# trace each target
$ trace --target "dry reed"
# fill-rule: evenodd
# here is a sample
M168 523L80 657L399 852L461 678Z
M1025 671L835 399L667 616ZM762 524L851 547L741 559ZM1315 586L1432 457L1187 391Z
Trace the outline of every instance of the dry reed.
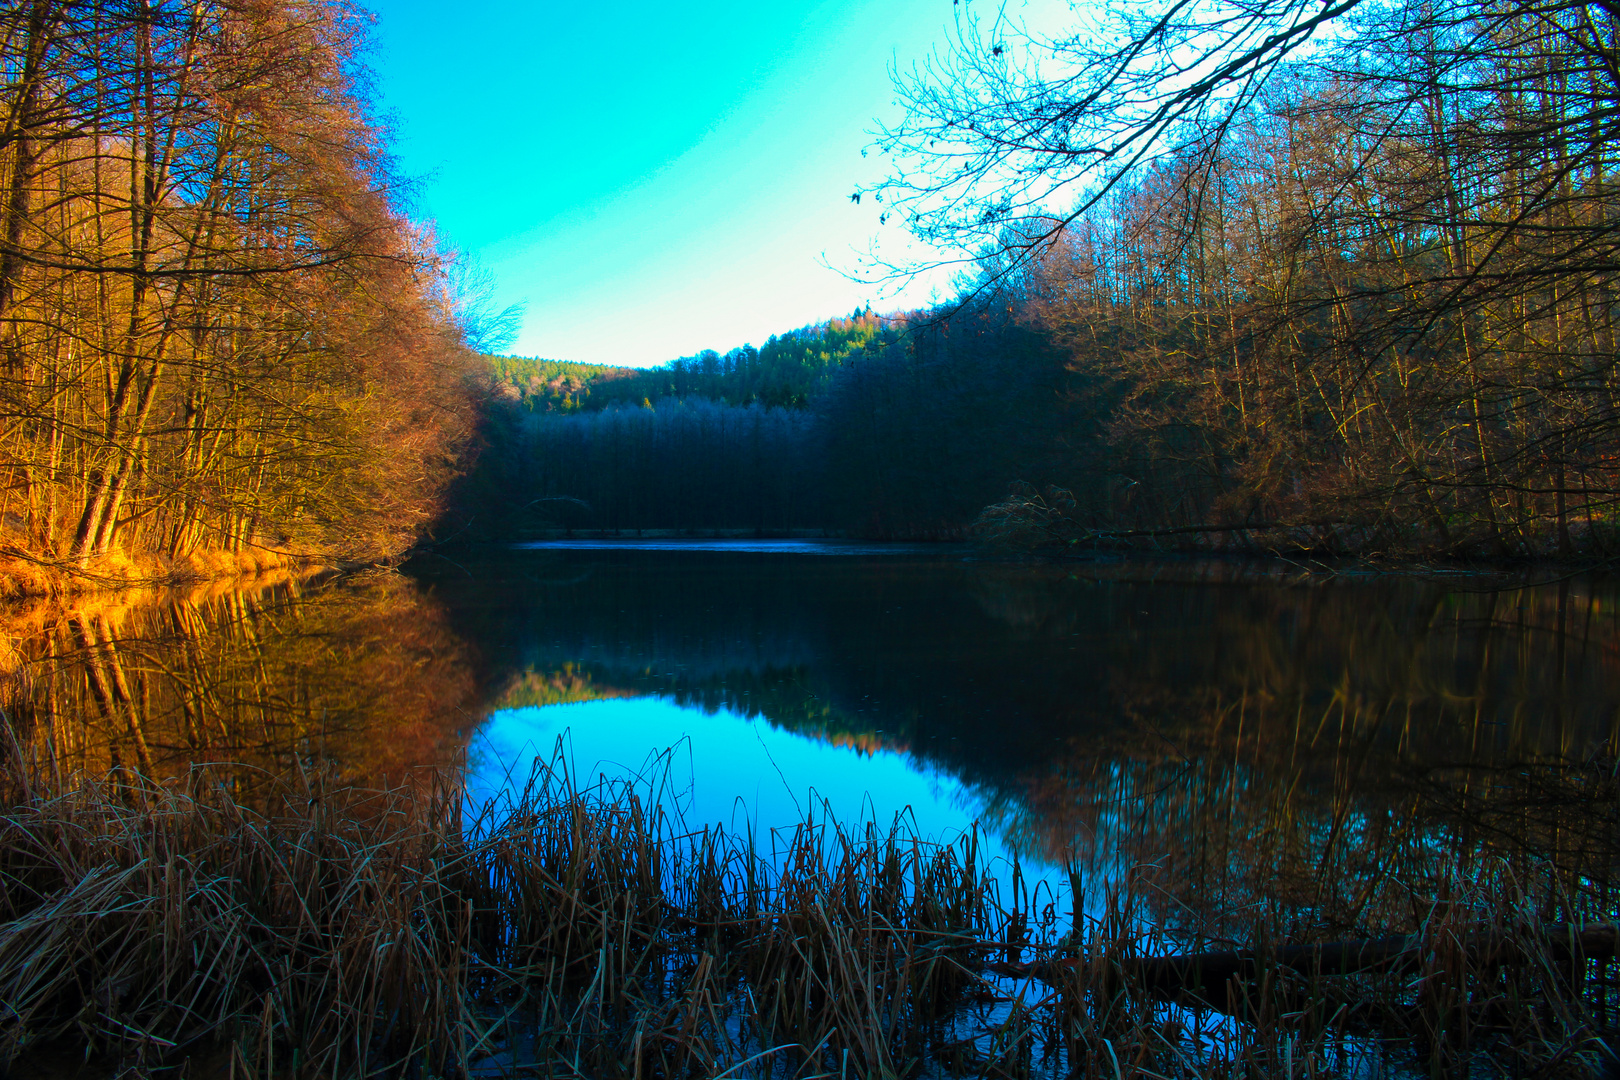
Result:
M625 783L578 789L563 770L541 769L525 789L469 818L460 791L434 782L383 792L354 791L313 770L246 804L234 796L230 774L203 769L161 786L123 772L98 780L59 777L14 755L6 770L0 851L0 1072L49 1047L73 1046L118 1071L249 1078L337 1076L775 1077L1056 1076L1084 1078L1301 1077L1355 1073L1400 1059L1440 1077L1486 1060L1510 1076L1586 1076L1603 1064L1607 973L1536 948L1545 901L1499 865L1456 865L1421 916L1422 958L1415 970L1369 970L1330 978L1266 959L1285 938L1276 912L1251 911L1253 956L1237 979L1172 994L1142 978L1140 958L1209 944L1169 935L1147 873L1105 883L1103 904L1061 936L1055 911L1020 891L1001 895L972 836L941 846L907 830L809 819L778 843L683 827L643 785ZM1521 943L1517 964L1471 954L1466 943L1484 929Z

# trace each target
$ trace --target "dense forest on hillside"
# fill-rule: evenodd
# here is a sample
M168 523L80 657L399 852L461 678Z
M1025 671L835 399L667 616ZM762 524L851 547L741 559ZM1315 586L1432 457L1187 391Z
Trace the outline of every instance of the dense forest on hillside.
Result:
M403 550L421 536L517 536L559 529L830 530L883 538L978 535L1024 546L1114 543L1493 555L1608 553L1620 546L1620 268L1620 28L1601 4L1468 1L1313 8L1304 0L1267 0L1228 19L1218 4L1163 18L1050 42L965 15L949 54L900 82L908 117L881 140L898 170L878 195L924 239L974 254L955 299L932 310L842 318L646 369L474 355L437 240L400 213L385 138L363 93L367 19L346 7L237 0L201 7L146 0L134 7L34 3L0 12L0 555L6 580L66 570L107 578L205 570L217 557L362 559Z
M769 407L803 407L823 388L835 369L880 337L882 321L867 311L853 316L772 336L761 349L748 344L721 354L711 349L652 368L619 367L567 361L498 356L484 358L502 399L521 403L527 411L572 412L621 405L648 405L659 400L699 397L730 405L760 404Z
M23 4L0 11L0 122L0 550L11 587L49 586L52 571L75 570L97 579L205 572L241 558L370 558L408 547L434 515L472 435L478 395L434 239L398 211L384 133L370 118L359 62L370 20L360 11L308 0L234 0L206 5L144 0L136 5Z
M597 407L615 404L643 404L670 398L682 399L700 397L736 406L757 404L770 408L801 408L826 387L834 374L844 363L881 338L882 322L868 311L771 337L760 349L747 344L722 354L709 350L640 372L601 388Z
M586 408L593 392L607 383L638 375L638 369L549 359L487 355L483 359L497 399L529 411L550 411L573 412Z
M807 528L889 538L956 536L1016 478L1070 482L1091 464L1084 448L1068 444L1077 423L1066 405L1073 377L1045 337L990 308L937 323L927 312L881 319L866 312L772 337L763 347L704 353L627 375L562 369L535 394L504 378L484 431L490 447L462 493L454 528L474 536L542 535L551 530L740 530L766 534ZM491 358L493 371L513 371L510 360Z
M1501 556L1614 552L1620 489L1620 119L1620 29L1612 9L1578 3L1355 4L1320 12L1301 0L1271 0L1226 19L1218 5L1053 42L965 16L952 53L901 82L910 114L884 141L899 171L878 194L925 239L978 253L956 300L933 311L834 322L594 384L585 409L491 420L524 527L827 529L877 536L979 535L1025 546L1109 543Z

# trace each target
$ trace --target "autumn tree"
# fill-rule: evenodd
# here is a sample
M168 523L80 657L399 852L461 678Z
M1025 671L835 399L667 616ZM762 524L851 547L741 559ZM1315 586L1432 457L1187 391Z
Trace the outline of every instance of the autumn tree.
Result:
M1118 490L1131 512L1096 522L1105 528L1273 528L1273 539L1348 550L1413 546L1503 553L1602 546L1616 497L1615 254L1616 12L1600 4L1491 1L1222 4L1217 0L1106 14L1056 40L965 22L953 53L904 82L911 113L885 140L901 164L884 197L927 238L976 251L983 269L970 291L1028 293L1037 319L1067 337L1076 364L1125 388L1111 415Z
M455 312L434 244L396 211L385 141L356 82L367 17L342 3L239 1L197 4L147 0L111 6L41 0L7 9L0 31L0 175L0 425L0 523L13 550L78 566L111 549L177 558L202 550L252 547L360 558L405 546L428 516L465 443L470 402Z

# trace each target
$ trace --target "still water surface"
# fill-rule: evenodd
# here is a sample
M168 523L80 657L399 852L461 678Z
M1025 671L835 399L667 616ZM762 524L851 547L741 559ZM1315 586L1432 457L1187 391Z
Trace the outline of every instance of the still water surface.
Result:
M28 737L91 770L136 765L163 774L202 760L250 763L241 784L319 760L366 784L426 767L464 772L472 799L493 798L560 752L578 777L656 775L689 826L716 824L764 838L815 809L846 823L904 817L925 835L945 839L975 828L1056 891L1068 883L1067 870L1151 866L1163 876L1167 906L1271 898L1319 908L1324 873L1351 883L1399 845L1515 851L1606 869L1614 823L1558 810L1571 770L1614 755L1620 699L1620 583L1611 577L1525 578L1307 574L1285 564L1105 561L1025 566L978 560L968 550L805 543L566 543L421 562L406 571L111 608L14 613L16 713Z

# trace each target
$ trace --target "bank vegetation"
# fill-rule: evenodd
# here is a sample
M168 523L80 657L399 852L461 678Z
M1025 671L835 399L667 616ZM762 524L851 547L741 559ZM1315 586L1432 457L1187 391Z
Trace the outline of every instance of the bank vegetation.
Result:
M468 443L472 411L465 354L435 239L402 216L383 129L372 119L361 63L369 17L344 3L230 1L197 5L151 0L112 6L37 0L0 12L0 528L0 576L7 592L30 592L114 581L250 572L268 565L368 560L407 548L430 518Z
M885 194L925 237L979 247L982 273L968 285L973 298L1005 294L1108 390L1104 418L1113 477L1081 489L1063 513L1079 541L1122 532L1191 536L1197 529L1235 531L1273 543L1338 551L1432 551L1493 555L1611 553L1617 492L1616 237L1620 23L1604 4L1528 0L1315 4L1272 0L1251 6L1209 2L1106 17L1057 40L968 19L949 58L905 81L910 115L885 141L905 165Z
M1074 905L987 871L973 835L944 846L921 841L905 823L840 826L816 817L771 838L692 828L661 808L654 783L578 789L555 767L470 820L459 791L430 782L372 793L306 773L243 803L207 768L160 786L127 771L90 783L22 760L12 743L1 832L0 1063L10 1071L92 1059L106 1075L365 1076L521 1075L631 1077L710 1076L1285 1077L1352 1074L1413 1055L1434 1076L1465 1076L1472 1061L1518 1075L1588 1077L1610 1059L1602 1040L1614 926L1548 925L1548 915L1579 918L1607 902L1606 887L1549 876L1530 853L1458 860L1461 850L1381 836L1385 872L1368 891L1322 887L1323 909L1402 935L1399 939L1301 949L1283 908L1229 911L1247 925L1240 939L1211 939L1154 910L1178 886L1149 867L1073 879Z

